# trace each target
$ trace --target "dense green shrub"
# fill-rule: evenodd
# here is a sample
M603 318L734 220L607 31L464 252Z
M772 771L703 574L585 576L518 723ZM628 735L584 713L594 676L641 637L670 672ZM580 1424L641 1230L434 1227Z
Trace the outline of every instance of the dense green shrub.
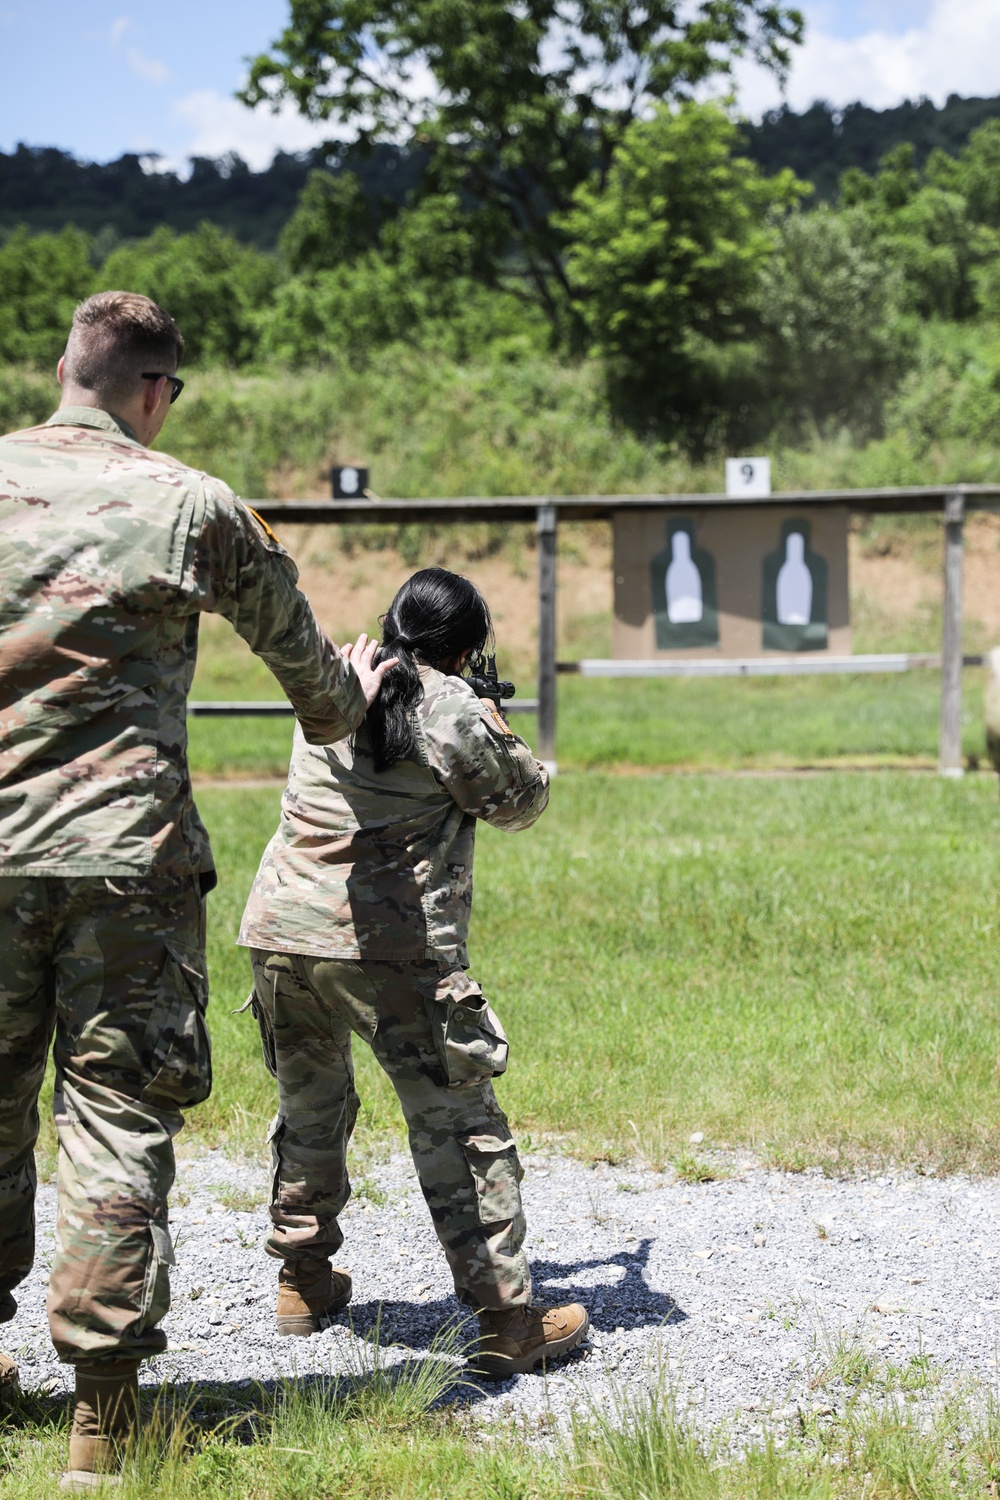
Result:
M146 239L113 251L101 269L101 285L119 287L150 296L174 316L184 334L188 361L215 360L244 365L258 356L258 313L273 296L281 275L275 258L240 243L207 222L195 234L177 235L165 225Z
M69 225L58 233L33 236L23 227L14 231L0 247L0 359L36 364L54 363L63 351L75 304L96 289L96 277L90 258L91 239Z
M47 419L58 405L60 392L53 369L47 373L37 372L30 368L0 365L0 434L41 423Z
M546 348L550 331L537 309L506 289L486 289L478 272L487 228L475 215L465 215L455 195L443 194L406 209L383 226L379 245L359 254L356 246L339 264L324 265L318 249L295 251L298 264L311 258L314 268L283 283L261 321L261 348L264 358L294 365L342 361L363 369L378 348L397 342L435 351L457 361L482 358L497 343L510 360ZM320 183L312 192L321 207L328 187ZM299 229L304 237L308 218L305 202ZM315 202L308 212L315 217L320 212Z
M997 324L961 325L942 323L927 325L922 332L917 358L890 404L889 421L892 430L903 433L916 452L925 456L931 449L956 442L989 451L995 449L1000 437L1000 328Z

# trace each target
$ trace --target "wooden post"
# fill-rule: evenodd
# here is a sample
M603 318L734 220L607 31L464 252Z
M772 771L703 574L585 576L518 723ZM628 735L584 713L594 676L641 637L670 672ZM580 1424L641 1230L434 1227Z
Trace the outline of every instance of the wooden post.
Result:
M556 570L557 514L554 504L547 503L539 506L537 514L539 610L538 637L538 757L545 763L552 774L556 773Z
M961 739L962 676L963 657L962 644L962 591L965 497L960 489L945 494L944 596L941 665L941 699L939 771L944 776L960 778L963 774Z

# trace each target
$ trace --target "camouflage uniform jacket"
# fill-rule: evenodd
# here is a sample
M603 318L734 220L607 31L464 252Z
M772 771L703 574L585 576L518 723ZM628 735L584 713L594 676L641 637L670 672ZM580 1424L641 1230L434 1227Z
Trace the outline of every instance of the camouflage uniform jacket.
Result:
M540 816L549 798L548 775L527 746L461 679L423 667L424 699L414 711L415 752L383 773L375 772L366 727L337 745L314 749L297 732L279 827L262 858L244 916L239 943L270 952L290 952L330 958L419 959L438 957L464 967L472 894L472 874L476 818L511 831L528 827Z
M92 408L63 408L45 425L0 438L0 873L44 876L191 874L212 867L208 837L194 804L187 765L186 702L195 666L199 613L221 613L274 672L311 739L324 743L350 732L364 717L364 697L355 672L319 629L287 554L224 484L143 446L112 415Z

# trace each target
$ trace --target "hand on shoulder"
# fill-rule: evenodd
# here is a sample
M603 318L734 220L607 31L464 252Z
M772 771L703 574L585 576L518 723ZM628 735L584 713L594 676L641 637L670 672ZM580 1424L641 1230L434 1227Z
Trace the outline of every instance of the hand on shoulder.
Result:
M362 632L355 643L348 643L342 648L343 654L352 664L361 684L369 708L377 696L386 672L398 663L399 657L394 657L373 666L374 657L379 647L378 639L369 639L366 633Z

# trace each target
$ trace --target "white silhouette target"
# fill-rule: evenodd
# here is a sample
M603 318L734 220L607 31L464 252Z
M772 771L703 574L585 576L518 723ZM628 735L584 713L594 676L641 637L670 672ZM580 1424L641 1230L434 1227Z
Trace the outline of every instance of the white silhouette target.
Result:
M813 590L813 581L811 572L805 560L805 543L802 533L793 531L787 535L785 557L777 576L776 595L776 614L778 623L782 625L806 625L811 621Z
M671 560L666 571L665 588L668 621L671 625L701 622L704 612L701 574L691 558L690 537L686 531L676 529L671 537Z

